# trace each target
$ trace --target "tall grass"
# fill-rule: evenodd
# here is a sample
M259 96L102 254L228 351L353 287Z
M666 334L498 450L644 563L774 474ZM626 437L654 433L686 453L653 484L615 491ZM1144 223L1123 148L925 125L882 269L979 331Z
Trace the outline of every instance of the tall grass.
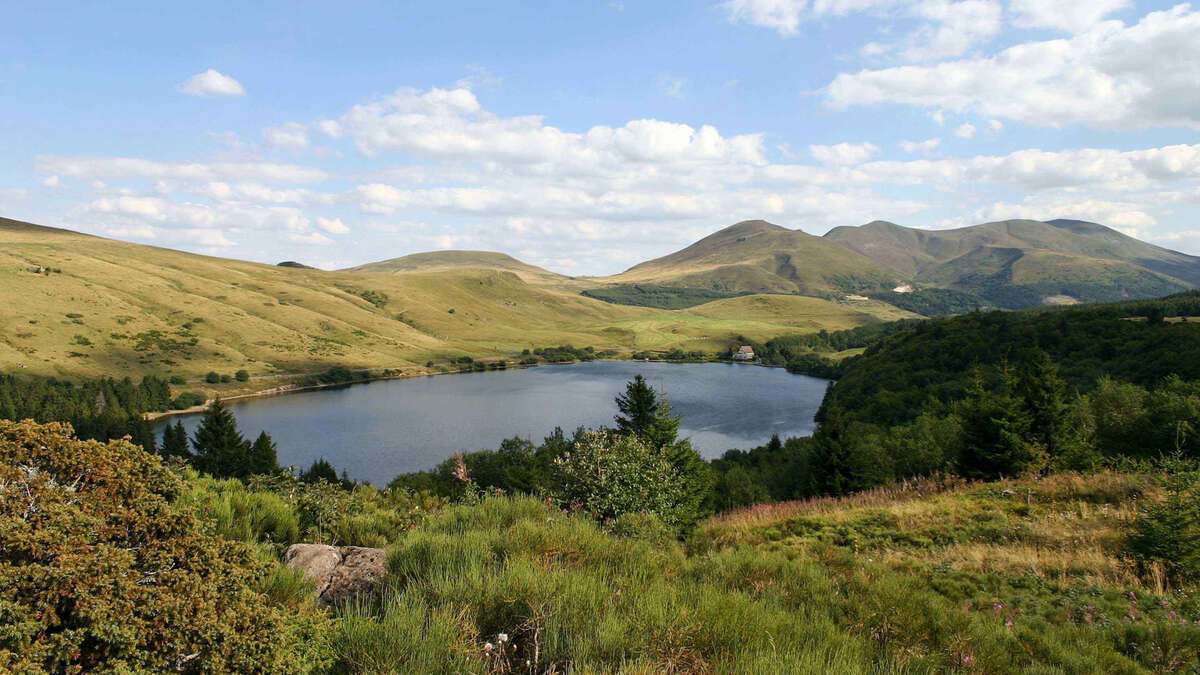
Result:
M332 642L345 672L622 673L1092 673L1191 672L1200 661L1200 602L1188 589L1163 595L1161 587L1132 575L1112 545L1132 502L1155 492L1152 477L1102 474L970 485L941 481L716 518L700 528L706 538L688 544L654 538L613 536L584 517L564 514L529 498L491 497L475 505L451 507L400 537L390 550L388 589L382 604L356 606L341 621Z

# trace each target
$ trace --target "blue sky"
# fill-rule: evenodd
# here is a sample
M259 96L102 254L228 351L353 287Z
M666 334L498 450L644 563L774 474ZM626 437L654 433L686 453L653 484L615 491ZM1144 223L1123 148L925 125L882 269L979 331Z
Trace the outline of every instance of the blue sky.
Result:
M331 269L440 247L499 250L568 274L606 274L670 251L740 219L761 218L815 234L876 219L940 229L1012 217L1090 219L1167 247L1200 255L1200 7L1121 0L734 0L714 3L638 2L553 3L213 3L182 8L166 3L10 3L0 33L0 215L133 241L264 262L295 259Z

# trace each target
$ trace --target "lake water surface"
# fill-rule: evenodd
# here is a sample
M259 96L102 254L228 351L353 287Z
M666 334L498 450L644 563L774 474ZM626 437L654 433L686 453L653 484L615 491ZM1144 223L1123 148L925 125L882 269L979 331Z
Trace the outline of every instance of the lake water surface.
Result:
M618 361L594 362L378 382L230 403L243 434L252 440L262 429L270 433L279 447L279 464L305 467L322 456L355 479L382 485L398 474L431 468L459 450L495 449L503 439L515 436L530 438L535 444L559 425L569 434L579 426L611 425L616 411L614 397L640 372L656 390L664 392L682 419L681 432L705 458L714 458L731 448L749 449L767 442L774 433L782 437L809 435L828 381L789 373L782 369L733 364L676 364ZM190 435L199 421L199 414L182 417Z

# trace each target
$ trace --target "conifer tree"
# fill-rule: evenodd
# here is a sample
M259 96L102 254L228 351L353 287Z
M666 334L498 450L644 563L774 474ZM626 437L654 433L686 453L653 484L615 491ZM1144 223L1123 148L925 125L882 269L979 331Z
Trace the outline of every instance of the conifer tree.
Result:
M273 473L278 470L277 457L277 448L270 435L262 431L250 448L248 467L250 474L264 474Z
M191 453L189 449L187 433L181 421L177 421L175 425L168 425L164 430L160 454L166 457L190 457Z
M1066 384L1058 373L1058 367L1044 350L1036 349L1023 364L1018 377L1018 384L1029 418L1029 430L1033 439L1047 449L1051 456L1056 456L1060 448L1062 430L1068 407L1066 401Z
M218 397L206 412L192 439L192 444L196 455L195 462L197 469L217 477L242 477L249 474L248 458L249 452L249 445L238 430L234 415Z

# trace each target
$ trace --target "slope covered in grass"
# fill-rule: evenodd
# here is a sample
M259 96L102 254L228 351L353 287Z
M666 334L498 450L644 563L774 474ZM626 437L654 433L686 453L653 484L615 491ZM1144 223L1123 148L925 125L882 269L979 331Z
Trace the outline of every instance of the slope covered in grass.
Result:
M981 484L930 481L851 497L756 507L705 522L687 546L643 532L614 537L582 517L567 515L533 499L489 498L476 505L453 507L402 536L391 550L389 588L381 608L363 607L345 616L333 640L337 657L350 672L410 671L443 672L659 672L773 673L970 672L1007 673L1163 672L1197 657L1200 633L1191 623L1200 613L1191 589L1168 589L1134 575L1121 557L1121 529L1140 499L1153 498L1158 488L1153 475L1106 473L1086 476L1066 474L1038 480Z
M138 245L0 219L0 353L0 370L85 378L113 374L174 374L196 379L211 370L227 374L244 368L253 375L317 371L335 365L421 371L427 361L465 356L510 358L524 350L559 343L623 351L682 347L718 352L743 332L763 339L814 324L810 313L741 317L729 312L713 317L612 304L581 296L571 280L496 254L410 256L404 265L384 264L374 271L328 271L243 262ZM837 327L873 322L869 312L845 312L834 318Z

